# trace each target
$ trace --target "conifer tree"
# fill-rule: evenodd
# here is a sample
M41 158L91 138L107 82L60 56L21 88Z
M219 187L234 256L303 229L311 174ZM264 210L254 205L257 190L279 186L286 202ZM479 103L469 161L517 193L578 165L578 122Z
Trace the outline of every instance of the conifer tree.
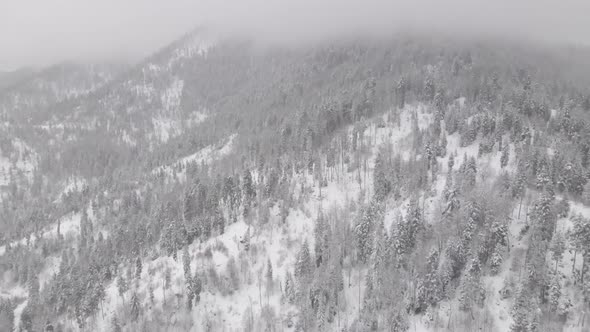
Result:
M375 160L374 173L373 172L374 193L375 199L381 201L387 197L391 190L391 183L387 176L386 171L386 167L385 160L383 160L383 153L379 152Z
M295 287L294 283L293 278L290 272L287 271L285 278L284 296L286 299L288 303L294 303L296 291L295 293Z
M122 332L122 328L116 315L113 315L111 322L111 331L114 332Z
M509 144L507 144L503 147L502 151L501 158L500 157L501 168L505 168L507 165L509 161L509 152L510 154Z
M361 214L361 217L356 226L355 231L357 246L358 259L364 263L371 256L373 248L373 235L374 225L380 217L381 211L381 204L375 200L372 200L367 207L364 208Z
M587 264L586 260L590 253L590 219L585 218L579 215L575 215L572 219L573 225L574 225L570 235L571 240L574 247L578 252L581 252L583 261L581 273L581 283L584 284L584 276L587 269Z
M384 274L389 260L387 256L388 251L387 244L389 242L386 230L382 219L376 225L374 242L373 246L374 248L373 253L371 259L372 265L371 270L373 276L373 280L375 288L379 289L383 286L384 278L385 278Z
M188 250L188 246L185 246L183 250L183 270L186 283L190 282L192 273L191 270L191 259L190 254Z
M552 255L552 257L555 262L555 271L557 271L557 269L558 265L562 258L566 248L566 240L565 235L561 232L556 232L553 236L550 248Z
M455 163L455 154L453 153L452 152L449 156L448 161L448 170L450 173L453 168Z
M125 278L122 274L120 274L117 279L117 288L120 296L124 299L124 295L127 291L128 290L128 286L127 282Z
M560 275L557 273L553 273L549 284L549 301L550 307L553 312L557 312L559 308L561 296L562 295L561 288Z
M325 236L327 232L327 225L324 217L321 211L315 221L314 234L314 250L316 261L316 267L318 267L322 264L324 257L324 247L327 245L323 242L325 241Z
M137 320L141 313L141 306L139 298L139 295L135 291L132 295L130 303L131 309L131 317L133 321Z
M242 186L243 208L243 212L244 216L248 216L251 210L252 205L256 196L256 192L255 191L251 173L248 169L246 169L243 176L242 181Z
M510 332L528 332L529 322L529 311L530 302L527 294L525 290L521 288L518 292L516 296L511 315L512 315L513 321L512 325L510 327Z
M406 97L406 93L407 85L405 77L402 76L398 81L396 89L399 103L399 108L403 109L405 107Z
M484 300L485 294L483 287L480 280L481 272L481 268L478 257L472 259L471 264L468 269L461 282L460 289L459 298L460 308L463 310L470 310L474 304L482 305Z
M305 282L310 275L311 271L311 256L309 250L309 246L307 240L305 240L298 253L295 268L295 275L300 282Z
M442 287L438 273L439 257L439 252L433 248L430 252L427 258L426 269L424 276L420 279L418 289L417 309L421 311L425 310L427 306L436 305L441 299Z
M404 312L394 307L393 307L387 318L387 331L392 332L404 332L409 331L410 327L407 316Z
M273 276L273 271L272 264L269 257L269 259L267 261L267 267L265 277L266 277L266 281L267 291L270 293L272 293L273 289L273 285L274 281Z
M135 275L138 280L141 278L142 268L142 264L141 257L138 256L136 259L136 265L135 263L136 268L135 271Z
M202 291L202 282L198 274L199 273L195 273L193 277L189 283L189 290L190 298L193 299L193 297L196 304L200 301L200 295Z
M583 193L582 195L582 199L585 203L586 205L590 205L590 181L588 181L584 187Z

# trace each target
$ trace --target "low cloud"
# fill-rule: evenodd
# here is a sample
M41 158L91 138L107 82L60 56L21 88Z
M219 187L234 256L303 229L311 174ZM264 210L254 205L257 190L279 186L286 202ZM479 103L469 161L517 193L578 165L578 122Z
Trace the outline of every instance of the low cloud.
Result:
M227 35L243 36L271 42L298 43L350 36L386 36L399 31L409 30L427 34L444 33L450 35L506 37L556 42L590 44L590 1L584 0L414 0L202 0L175 0L171 1L151 0L111 0L91 1L69 0L23 0L0 2L0 69L14 68L22 66L40 66L66 60L106 61L137 60L156 50L191 29L200 25L210 27Z

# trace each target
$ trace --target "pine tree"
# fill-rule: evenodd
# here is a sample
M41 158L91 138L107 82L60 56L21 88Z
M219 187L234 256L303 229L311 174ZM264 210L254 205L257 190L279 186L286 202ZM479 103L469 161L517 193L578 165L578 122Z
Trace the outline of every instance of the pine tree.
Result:
M166 289L168 289L171 285L171 272L169 268L165 268L164 273L163 287L163 291L164 303L166 298L165 293Z
M552 208L553 204L553 198L549 193L544 193L539 200L536 201L533 209L533 213L532 217L536 222L533 235L537 241L545 241L549 242L552 238L555 225L555 216Z
M407 231L408 229L407 242L408 248L414 248L416 244L417 238L418 233L424 229L424 220L422 215L422 211L420 207L416 198L412 198L410 202L406 216L407 218Z
M128 285L126 280L124 276L123 275L119 275L117 279L117 288L120 296L124 299L124 295L127 291L128 289Z
M183 208L184 206L183 213L184 221L190 223L194 222L197 216L198 211L197 202L197 187L193 186L185 193L183 203Z
M509 161L509 155L510 153L509 144L507 144L503 147L502 151L501 158L500 157L501 168L505 168L507 165Z
M190 254L188 250L188 246L185 246L183 250L183 270L186 283L187 281L188 283L191 279L192 272L191 271L191 261Z
M507 225L498 221L494 221L492 225L491 232L492 230L492 240L495 245L508 246L508 237L509 231Z
M474 304L482 305L484 299L485 293L480 281L481 269L479 261L477 257L472 260L469 268L463 278L460 287L459 303L462 310L470 310Z
M383 159L383 153L379 152L375 160L374 172L373 174L374 192L374 196L377 200L381 201L385 199L391 190L391 183L386 174L386 167L385 162Z
M541 167L537 172L536 181L536 186L537 190L541 191L545 189L549 185L551 180L549 176L548 171L545 167Z
M405 106L405 100L407 85L405 77L402 76L398 81L396 89L399 102L399 106L402 110Z
M133 321L136 321L141 313L141 306L138 295L135 291L132 295L130 303L131 309L131 317Z
M269 259L267 261L266 277L267 291L270 293L272 293L273 287L273 281L274 283L273 276L273 271L272 264L269 257Z
M375 231L375 236L373 245L374 249L371 259L372 264L371 271L373 279L374 287L378 289L382 287L384 280L382 280L386 277L382 274L386 272L386 266L389 260L387 256L388 251L387 244L389 242L386 230L382 219L377 224Z
M530 316L528 330L530 332L536 332L543 331L539 329L540 320L540 316L538 312L536 311L532 311Z
M195 273L190 284L190 288L189 291L195 301L197 304L200 300L200 295L202 291L202 282L198 274L196 273Z
M150 302L153 306L155 304L155 300L154 289L152 285L150 284L148 288L148 293L150 301Z
M244 246L244 250L247 251L249 251L250 247L250 227L248 227L245 234L244 235L241 241L241 242Z
M88 225L89 222L87 213L86 209L83 209L82 212L80 220L80 226L79 251L82 251L86 249L88 245L88 237L91 236Z
M27 280L29 292L29 303L35 303L39 300L39 296L40 286L38 276L34 273L33 272L30 276L28 282Z
M162 249L175 260L177 259L177 252L185 243L187 233L183 223L175 221L170 221L164 229L163 233L160 240L161 246Z
M449 155L448 162L448 171L451 172L454 166L455 162L455 157L454 153L452 153Z
M316 315L316 324L318 331L320 331L325 330L327 322L327 306L324 300L320 299L319 304Z
M394 307L387 317L387 331L392 332L404 332L409 331L410 328L407 316L406 314Z
M0 299L0 328L4 329L7 331L12 331L13 329L14 315L14 308L11 300L6 300Z
M447 146L448 144L446 132L444 133L442 133L442 137L440 141L440 145L438 151L438 156L441 157L445 157L447 154Z
M512 311L513 322L510 328L510 332L528 332L529 323L528 310L530 305L530 301L527 296L526 292L522 288L517 294L514 305Z
M111 322L111 331L114 332L122 332L122 328L120 324L116 315L113 315Z
M314 232L314 250L316 261L316 267L319 267L323 260L324 238L324 236L327 231L327 226L324 218L321 211L317 219L316 217Z
M364 215L355 228L355 232L358 251L358 258L361 262L365 262L371 254L371 247L370 240L372 224L372 220Z
M229 176L225 179L223 193L224 198L225 196L225 201L229 208L230 214L230 220L234 221L233 218L237 217L237 210L239 206L241 198L241 193L239 189L239 177L236 177L235 181L233 177Z
M231 291L236 291L239 289L240 285L240 276L238 268L235 259L232 257L228 260L226 269L230 283Z
M420 312L426 309L427 306L432 305L436 305L441 299L441 293L442 289L439 274L438 276L439 254L438 250L432 249L427 258L426 269L424 276L421 279L419 283L418 292L417 308Z
M569 298L562 294L557 310L557 314L562 318L567 318L567 316L571 310L573 306L573 304Z
M138 256L136 259L136 271L135 269L136 274L136 278L139 280L141 278L142 268L142 264L141 257Z
M590 181L588 181L584 187L583 193L582 195L582 199L585 203L586 205L590 205Z
M256 194L253 183L252 176L249 170L245 169L242 181L243 212L244 216L248 216L251 210L252 205L255 198Z
M427 101L433 101L435 94L435 90L436 90L433 78L432 77L428 77L426 80L424 88L424 95Z
M501 265L503 261L503 257L501 253L499 251L499 246L496 246L496 247L492 254L490 258L490 269L493 275L497 274Z
M553 236L551 244L550 249L552 253L553 260L555 261L555 269L557 272L557 269L558 265L562 258L566 248L566 240L565 235L561 232L556 232Z
M476 183L477 169L477 163L475 157L470 157L464 161L464 162L461 166L463 177L463 183L462 181L463 188L467 188L469 189L474 187ZM462 190L465 191L467 190Z
M561 288L560 275L557 273L553 273L551 279L549 286L549 301L550 307L553 312L557 312L559 307L561 295Z
M214 210L213 221L213 227L217 230L219 234L224 234L225 230L225 220L223 216L223 214L218 205Z
M31 304L27 304L24 308L21 313L20 320L20 330L23 331L33 331L33 324L35 315L34 314L34 309Z
M572 244L576 250L582 253L583 266L581 272L581 283L584 284L584 278L585 272L587 268L587 258L590 254L590 219L584 218L580 215L576 215L572 218L573 226L574 224L571 234L570 232L570 237Z
M520 210L522 206L522 202L526 192L526 173L525 166L520 163L517 169L517 173L515 176L515 181L512 187L512 196L515 198L520 198L518 219L520 216Z
M310 275L311 271L311 256L309 250L309 246L307 240L305 240L298 254L296 263L295 268L295 275L300 282L305 282Z
M378 201L372 200L367 207L363 209L360 220L355 228L355 233L356 237L358 258L363 264L371 256L373 249L373 231L375 222L381 218L382 206Z
M101 305L104 300L106 296L106 293L105 288L103 282L99 280L95 284L95 286L93 290L92 299L93 305L92 312L96 312L94 311L97 310L99 305Z
M288 303L294 303L295 299L295 293L296 295L295 288L293 278L290 272L287 271L285 278L284 296L286 299Z

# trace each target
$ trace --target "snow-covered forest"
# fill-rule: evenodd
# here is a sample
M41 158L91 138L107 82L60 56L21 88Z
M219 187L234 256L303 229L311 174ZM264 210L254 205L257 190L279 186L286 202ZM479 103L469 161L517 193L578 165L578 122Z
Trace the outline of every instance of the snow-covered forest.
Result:
M245 39L224 39L204 29L196 29L135 65L65 63L22 75L0 86L0 331L508 331L517 332L590 331L590 214L590 50L486 39L479 40L399 34L389 38L355 39L296 47L261 47Z

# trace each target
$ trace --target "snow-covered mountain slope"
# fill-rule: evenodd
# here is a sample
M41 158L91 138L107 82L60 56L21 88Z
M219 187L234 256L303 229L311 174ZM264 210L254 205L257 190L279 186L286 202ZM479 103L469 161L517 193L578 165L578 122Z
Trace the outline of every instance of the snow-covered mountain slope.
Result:
M0 198L1 200L2 193L11 182L30 181L32 180L33 172L37 165L38 161L36 152L24 142L16 138L4 137L0 146Z
M144 260L141 274L133 277L131 290L121 293L117 288L116 279L106 286L105 311L91 320L91 325L102 331L108 331L114 318L124 314L131 296L138 297L140 301L148 303L143 324L198 331L206 329L236 331L246 330L249 323L254 330L263 329L268 314L272 319L271 325L282 330L291 330L296 324L299 309L285 299L285 276L294 271L302 244L307 243L313 249L315 220L319 214L336 210L348 210L356 204L370 203L370 196L366 193L374 191L374 166L379 150L388 146L402 159L413 158L413 143L416 138L412 123L417 118L419 130L426 131L432 123L432 110L422 105L407 107L399 114L399 123L387 122L388 114L369 122L362 139L369 147L366 168L361 176L356 170L325 169L326 182L319 186L312 173L305 172L292 178L293 196L298 203L291 207L282 222L280 202L270 203L268 220L265 224L239 216L236 222L228 226L223 233L187 246L184 252L179 250L177 259L156 254L150 255ZM442 301L438 307L426 315L410 315L410 324L415 331L437 331L445 327L451 330L462 328L473 329L508 330L513 323L511 315L512 298L504 295L507 288L514 293L514 280L521 277L523 254L527 250L529 237L522 237L522 229L529 223L527 214L538 194L532 193L522 206L513 203L508 226L508 239L511 249L495 274L482 277L485 301L484 311L474 313L473 323L466 320L467 316L459 310L459 296ZM441 167L436 177L432 179L431 191L421 192L425 221L433 227L440 227L440 214L444 207L445 180L449 175L449 155L478 157L478 140L466 146L460 146L458 134L449 135L446 148L448 155L438 160ZM336 331L356 320L366 292L365 278L371 273L365 266L352 267L342 272L346 282L336 318L322 330ZM478 182L484 186L493 185L506 172L516 172L516 160L510 160L505 167L501 167L501 150L477 158ZM187 311L182 300L185 286L184 257L187 253L190 261L190 273L200 275L204 283L198 304ZM392 234L402 218L406 219L409 200L403 198L398 200L387 200L384 214L384 224ZM573 277L568 262L570 258L564 258L564 284L570 284ZM576 202L566 220L579 211L588 216L588 207ZM565 326L570 329L574 328L579 317L572 314ZM121 267L123 276L131 274L123 271L136 271L135 263ZM204 158L206 149L179 162ZM459 157L452 171L457 172L462 166ZM268 265L272 267L272 281L268 281ZM352 137L355 130L351 127L345 131ZM233 269L238 269L238 276L232 276ZM169 173L176 166L167 166ZM142 326L131 324L130 329Z
M56 103L83 96L97 90L114 79L123 70L124 66L106 64L102 65L80 65L72 63L64 63L39 71L0 90L0 115L4 120L17 121L36 121L47 118L47 114L41 112Z
M154 55L130 70L120 75L109 84L81 98L77 98L71 102L61 106L70 110L61 117L51 119L42 126L55 128L66 122L70 127L100 131L114 138L120 143L134 147L139 142L148 142L153 147L194 128L208 117L209 112L204 101L193 99L187 90L192 88L186 84L184 68L188 65L206 58L207 50L214 45L214 39L204 32L195 31Z
M0 330L131 331L522 331L577 331L587 321L586 262L590 236L589 131L583 88L562 77L551 80L536 55L482 45L467 47L427 40L363 41L289 49L278 47L261 48L244 41L215 40L195 31L98 88L51 104L46 118L31 122L18 118L3 124L0 166L10 164L0 214ZM530 64L538 64L538 71L526 71Z

